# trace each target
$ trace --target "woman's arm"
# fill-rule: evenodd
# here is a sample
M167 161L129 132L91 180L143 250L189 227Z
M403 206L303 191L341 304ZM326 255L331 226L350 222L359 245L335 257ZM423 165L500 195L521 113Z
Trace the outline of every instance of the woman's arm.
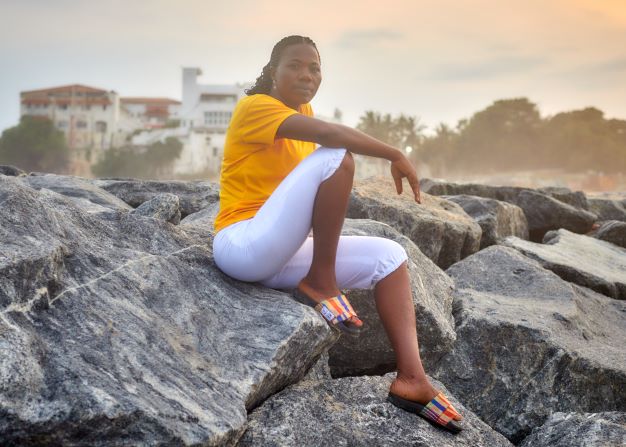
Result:
M278 129L275 138L285 138L313 142L325 147L336 148L346 148L349 152L386 159L392 162L391 167L391 172L398 194L402 194L402 178L406 177L414 193L416 202L421 203L419 184L415 169L402 151L354 129L340 124L328 123L324 121L298 114L294 114L285 119Z

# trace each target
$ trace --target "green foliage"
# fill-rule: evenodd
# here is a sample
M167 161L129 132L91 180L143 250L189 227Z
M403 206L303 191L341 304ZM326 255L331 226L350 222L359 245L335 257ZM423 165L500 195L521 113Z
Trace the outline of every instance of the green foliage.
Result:
M401 114L395 118L388 114L382 115L378 112L370 111L366 111L361 118L356 128L373 137L390 145L404 150L408 147L415 149L420 145L423 137L422 133L425 127L419 123L419 118L408 116Z
M433 171L433 175L444 176L451 171L459 171L480 173L547 168L561 168L574 172L593 170L609 173L626 172L626 120L606 120L600 110L593 108L560 113L550 118L542 119L536 105L525 98L516 98L496 101L485 109L474 114L471 118L459 121L455 131L443 123L438 127L434 136L425 137L420 145L416 160L429 164Z
M170 174L174 160L179 157L183 146L179 140L173 137L169 137L163 142L157 142L149 146L142 148L127 146L107 150L104 156L99 162L92 166L92 172L99 177L130 177L147 179L150 178L159 178Z
M0 138L0 164L8 164L17 166L26 171L34 171L64 173L68 166L70 158L70 153L63 132L55 128L53 122L44 117L23 116L18 125L5 130Z

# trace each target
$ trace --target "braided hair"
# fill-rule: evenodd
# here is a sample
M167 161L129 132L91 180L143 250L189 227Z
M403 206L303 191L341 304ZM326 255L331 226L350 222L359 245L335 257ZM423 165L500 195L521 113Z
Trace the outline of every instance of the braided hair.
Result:
M273 81L272 80L270 72L271 67L277 67L284 49L290 45L301 44L308 44L313 46L316 50L319 58L319 52L313 40L307 37L296 35L291 35L284 38L277 42L273 48L269 62L263 67L261 74L256 80L254 85L249 89L245 90L245 92L248 96L260 93L267 94L271 91Z

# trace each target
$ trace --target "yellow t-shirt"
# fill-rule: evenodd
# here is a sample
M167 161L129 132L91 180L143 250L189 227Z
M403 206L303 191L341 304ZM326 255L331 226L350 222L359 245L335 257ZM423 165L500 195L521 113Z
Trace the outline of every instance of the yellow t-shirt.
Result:
M295 167L299 162L315 150L315 143L287 139L275 139L276 131L286 118L298 112L307 116L314 116L310 104L301 105L298 111L290 108L280 101L268 95L256 94L241 99L236 106L227 132L220 176L220 209L214 223L215 234L225 227L239 221L253 217L280 183Z

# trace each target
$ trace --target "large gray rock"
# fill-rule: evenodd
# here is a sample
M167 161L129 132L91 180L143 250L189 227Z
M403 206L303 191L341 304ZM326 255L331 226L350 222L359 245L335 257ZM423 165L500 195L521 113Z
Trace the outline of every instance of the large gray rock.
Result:
M456 435L433 426L423 419L398 408L385 401L394 375L389 374L383 377L355 377L321 381L303 381L287 388L269 399L249 415L248 428L238 443L238 447L251 446L257 447L296 446L443 446L447 447L468 446L513 446L506 438L494 431L459 402L453 395L447 394L454 406L465 417L461 423L464 429ZM447 393L443 385L432 379L434 386Z
M193 227L183 228L161 221L124 212L114 212L105 219L85 212L66 197L46 189L36 191L14 177L0 176L0 354L0 445L232 445L245 429L247 412L275 392L300 379L319 356L337 339L314 310L293 302L284 293L230 279L213 266L210 237Z
M519 447L611 447L626 446L626 413L620 412L586 413L566 413L558 412L551 415L544 425L536 429L521 443Z
M181 215L178 195L164 193L156 196L146 202L145 202L130 213L158 219L169 222L175 225L180 224Z
M397 242L406 249L408 257L408 263L421 357L424 365L431 365L450 350L455 339L454 324L452 316L452 300L453 282L449 277L419 250L413 242L386 224L366 219L362 220L345 219L342 235L374 236L383 237ZM329 351L329 364L334 377L349 375L380 374L395 370L396 358L377 311L374 290L349 290L347 296L359 316L365 323L363 332L357 340L350 337L342 337Z
M420 181L420 187L422 191L432 195L468 195L477 196L494 199L511 203L516 199L520 192L529 190L529 188L506 186L498 186L470 183L456 183L438 179L422 178Z
M27 175L27 173L21 169L17 167L9 165L0 165L0 175L13 176L23 176Z
M585 235L579 235L562 229L547 233L544 239L544 244L539 244L512 237L507 238L500 243L517 250L529 257L538 261L546 268L553 271L563 279L591 289L610 297L618 299L626 299L626 249L617 246Z
M182 217L195 213L212 204L219 201L219 186L215 183L204 181L154 181L130 179L96 179L91 181L97 186L104 189L135 208L159 194L164 193L170 193L178 196L180 201L180 208Z
M124 211L132 210L132 208L123 201L104 190L92 184L89 180L80 177L51 174L40 174L21 177L22 181L29 186L37 190L44 188L58 193L70 198L77 204L81 206L85 211L95 213L109 210Z
M375 177L356 184L351 195L347 217L359 219L371 219L387 223L413 241L425 255L441 268L445 268L477 251L480 245L481 227L455 203L427 194L421 194L422 203L418 204L414 201L413 194L406 185L402 194L398 195L392 180L380 177Z
M577 233L584 234L590 231L597 218L595 214L584 210L575 208L552 197L533 191L522 191L515 200L515 204L522 208L525 214L529 224L529 236L530 240L539 242L548 231L554 230L562 228Z
M440 361L431 373L445 384L455 395L488 424L516 444L535 428L543 424L549 415L557 411L578 412L626 411L626 302L607 298L590 290L565 281L533 260L508 247L491 246L459 262L445 271L455 280L454 311L457 337L453 350Z
M588 235L595 238L608 242L623 248L626 248L626 222L612 220L599 222L599 227L594 231L590 232Z
M562 202L570 205L577 209L589 210L589 205L587 197L584 192L578 191L572 192L569 188L563 187L550 186L539 188L537 191L552 197Z
M573 193L565 188L544 188L538 191L528 188L505 186L496 186L476 184L459 184L432 179L421 179L420 184L425 192L435 195L458 195L465 194L490 198L511 203L520 207L524 211L529 225L529 238L534 241L539 242L547 231L564 228L577 233L587 233L597 219L596 215L586 210L587 205L581 192Z
M604 221L605 220L611 220L626 221L626 199L618 200L614 199L590 198L589 203L590 210L598 216L598 220Z
M198 211L192 214L187 215L185 218L180 221L180 225L191 225L201 227L210 232L214 234L214 222L217 215L219 211L219 200Z
M442 197L460 205L466 213L472 217L480 226L482 230L482 235L480 243L480 249L496 244L499 240L509 236L516 236L523 239L528 239L529 235L527 219L522 209L515 205L494 199L468 195L446 196Z

